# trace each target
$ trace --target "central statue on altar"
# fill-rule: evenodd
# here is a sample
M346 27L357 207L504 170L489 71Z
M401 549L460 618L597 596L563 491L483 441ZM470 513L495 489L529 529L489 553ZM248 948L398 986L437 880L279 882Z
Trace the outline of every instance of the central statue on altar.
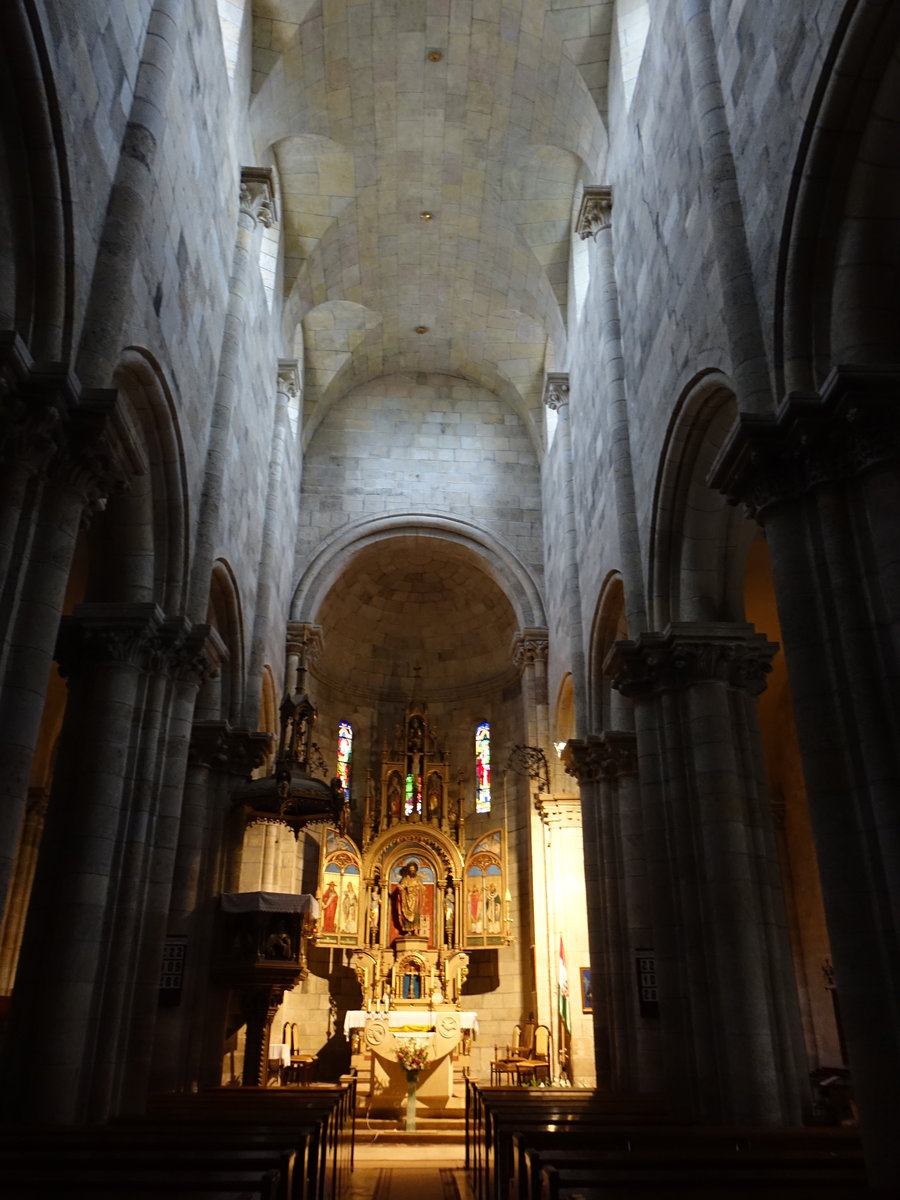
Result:
M413 858L403 869L401 879L394 892L395 908L395 924L405 934L418 935L422 908L423 885L418 873L418 862Z

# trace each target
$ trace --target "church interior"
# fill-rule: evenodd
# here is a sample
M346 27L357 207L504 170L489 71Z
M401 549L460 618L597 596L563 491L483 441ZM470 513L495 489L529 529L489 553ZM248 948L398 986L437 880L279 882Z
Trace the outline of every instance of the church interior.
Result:
M472 1083L637 1097L696 1127L847 1128L860 1138L869 1188L889 1194L900 1175L900 319L900 5L884 0L23 0L0 4L0 1060L2 1129L24 1121L78 1127L143 1115L158 1099L332 1086L352 1076L359 1114L460 1114Z

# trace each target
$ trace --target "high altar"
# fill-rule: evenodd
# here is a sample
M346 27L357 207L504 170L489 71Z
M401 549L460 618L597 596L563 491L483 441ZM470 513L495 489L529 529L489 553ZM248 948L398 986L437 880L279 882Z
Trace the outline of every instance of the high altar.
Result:
M442 749L423 702L413 698L392 740L383 747L379 788L370 777L366 791L362 848L335 827L324 829L319 888L320 917L315 935L318 945L347 948L362 992L360 1010L346 1014L345 1029L363 1086L368 1082L369 1106L397 1109L408 1092L404 1053L417 1048L428 1059L418 1073L418 1098L427 1109L440 1110L448 1105L453 1094L454 1064L464 1066L477 1025L476 1014L463 1009L463 987L468 974L469 952L507 944L510 935L503 832L497 829L482 837L467 851L460 788L451 789L449 755Z

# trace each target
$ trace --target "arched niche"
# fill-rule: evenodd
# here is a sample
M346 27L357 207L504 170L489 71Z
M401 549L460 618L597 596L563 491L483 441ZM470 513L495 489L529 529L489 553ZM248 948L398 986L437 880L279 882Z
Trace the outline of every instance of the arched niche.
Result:
M594 733L607 729L631 730L633 724L632 703L611 687L610 676L604 672L604 664L615 642L628 637L623 576L614 571L605 579L598 599L592 631L589 659L589 688L590 728Z
M227 652L226 659L215 677L206 680L200 690L194 718L208 720L226 720L236 725L240 723L242 698L244 691L244 627L239 592L233 572L229 564L223 560L218 560L213 566L207 615L207 621L216 630Z
M755 527L743 514L707 485L708 474L737 417L737 401L725 377L715 371L699 377L682 395L667 432L655 493L651 534L649 588L653 628L663 630L669 622L707 622L743 620L743 567Z

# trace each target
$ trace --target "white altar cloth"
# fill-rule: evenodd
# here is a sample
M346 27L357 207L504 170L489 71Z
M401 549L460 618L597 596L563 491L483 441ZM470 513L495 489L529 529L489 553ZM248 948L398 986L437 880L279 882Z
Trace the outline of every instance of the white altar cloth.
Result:
M351 1030L364 1027L367 1020L388 1018L389 1028L411 1025L434 1026L438 1017L451 1012L459 1016L461 1029L468 1031L477 1039L478 1029L477 1011L461 1011L450 1009L433 1010L393 1008L387 1013L368 1012L364 1010L350 1010L346 1013L344 1023L344 1035L348 1040Z

